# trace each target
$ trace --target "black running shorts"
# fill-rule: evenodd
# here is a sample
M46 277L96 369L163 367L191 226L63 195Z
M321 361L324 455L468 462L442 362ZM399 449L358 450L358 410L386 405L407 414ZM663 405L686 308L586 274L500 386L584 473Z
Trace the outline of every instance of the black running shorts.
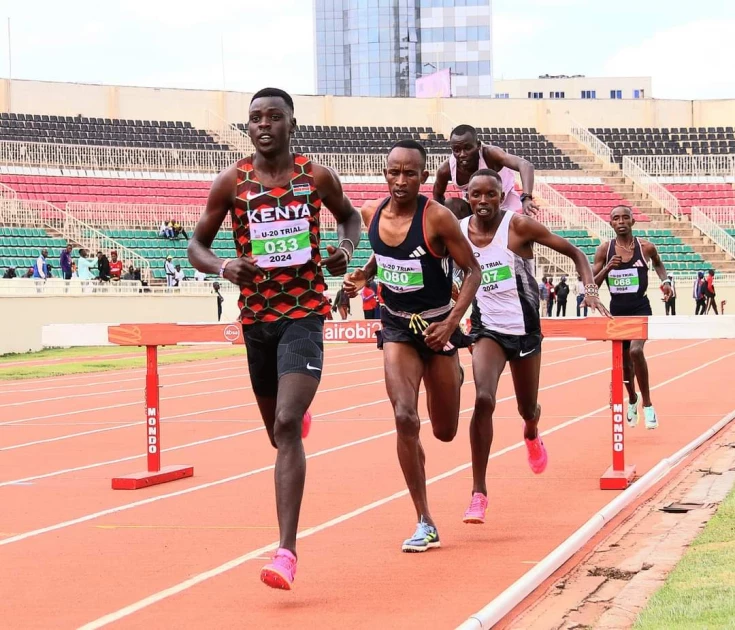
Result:
M543 337L541 332L523 335L511 335L495 332L482 327L476 329L473 327L471 334L473 341L475 342L482 338L487 338L492 340L502 347L506 357L506 360L510 362L522 360L536 355L541 352L541 345Z
M452 334L449 341L453 346L450 350L434 351L428 346L422 333L429 324L442 321L447 317L448 313L438 317L425 319L421 324L415 321L412 327L410 319L392 314L384 307L381 311L381 319L382 329L377 334L378 341L377 347L382 350L384 343L406 343L415 348L420 356L424 361L434 355L453 356L459 348L469 347L471 340L458 327Z
M254 393L261 397L276 398L279 378L287 374L296 373L306 374L320 381L323 365L323 317L314 315L298 319L284 319L273 322L251 324L243 327L250 377Z

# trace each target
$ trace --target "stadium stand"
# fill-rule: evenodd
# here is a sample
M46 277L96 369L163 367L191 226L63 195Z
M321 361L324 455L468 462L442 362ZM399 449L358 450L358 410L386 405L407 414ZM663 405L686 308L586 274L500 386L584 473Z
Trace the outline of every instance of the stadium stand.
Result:
M0 114L0 141L14 141L118 147L212 150L229 150L229 145L219 143L203 130L192 127L191 122L173 121L150 121L44 115L5 113Z
M55 268L58 277L58 261L61 250L67 246L67 239L50 236L43 228L31 228L11 226L0 226L0 274L5 272L5 268L16 268L19 277L25 275L25 270L32 268L42 249L48 249L49 255L49 263Z
M615 160L621 162L624 155L679 155L690 154L699 155L735 153L735 134L732 127L716 127L701 128L593 128L589 130L612 149Z
M691 214L691 208L695 206L735 206L735 190L732 185L725 183L710 183L708 184L666 184L663 186L678 198L682 213L687 214Z
M611 208L616 205L629 205L633 208L635 220L643 222L650 221L650 218L625 197L608 186L600 184L556 184L551 186L576 205L587 207L606 220Z

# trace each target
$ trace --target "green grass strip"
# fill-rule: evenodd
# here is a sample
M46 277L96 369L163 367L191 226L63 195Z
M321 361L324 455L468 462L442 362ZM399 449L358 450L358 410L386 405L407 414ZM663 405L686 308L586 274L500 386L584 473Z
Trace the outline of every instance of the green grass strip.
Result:
M735 489L733 489L703 531L695 540L688 551L668 577L663 587L655 593L639 616L634 628L638 630L705 630L735 629Z

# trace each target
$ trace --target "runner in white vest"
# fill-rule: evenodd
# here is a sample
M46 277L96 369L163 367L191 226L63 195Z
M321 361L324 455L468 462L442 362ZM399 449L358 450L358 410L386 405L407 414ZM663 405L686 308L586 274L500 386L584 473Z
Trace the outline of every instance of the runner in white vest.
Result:
M548 456L538 432L540 413L538 398L542 338L539 311L539 289L534 274L534 243L542 244L572 259L585 285L584 305L610 316L598 298L598 288L593 279L592 270L584 253L566 240L552 233L536 220L501 208L503 200L502 179L497 172L485 168L474 173L469 181L468 200L473 214L461 221L461 229L470 244L481 269L481 284L473 304L471 319L471 336L475 341L472 357L476 394L475 406L470 428L473 471L473 483L471 503L464 516L466 523L483 523L487 506L486 472L493 434L493 415L499 378L509 361L519 410L525 424L524 437L527 448L529 465L534 473L541 474L547 466Z
M534 166L525 159L507 153L498 147L483 144L478 140L476 128L464 124L456 127L450 135L450 145L452 152L448 160L441 165L436 174L433 189L433 198L447 207L461 220L471 214L470 207L466 200L468 184L472 174L481 169L493 169L501 176L504 198L500 209L532 215L537 214L538 208L533 200ZM464 199L453 198L445 199L446 188L450 182L464 193ZM515 188L515 172L520 172L523 191L520 197Z

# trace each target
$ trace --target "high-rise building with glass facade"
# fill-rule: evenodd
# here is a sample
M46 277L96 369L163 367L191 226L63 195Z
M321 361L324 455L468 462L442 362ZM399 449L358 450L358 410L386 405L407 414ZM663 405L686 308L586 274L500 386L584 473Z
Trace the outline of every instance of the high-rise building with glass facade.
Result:
M492 31L491 0L315 0L316 58L317 93L347 96L415 96L415 82L418 77L449 68L452 74L452 96L493 96L491 35Z

